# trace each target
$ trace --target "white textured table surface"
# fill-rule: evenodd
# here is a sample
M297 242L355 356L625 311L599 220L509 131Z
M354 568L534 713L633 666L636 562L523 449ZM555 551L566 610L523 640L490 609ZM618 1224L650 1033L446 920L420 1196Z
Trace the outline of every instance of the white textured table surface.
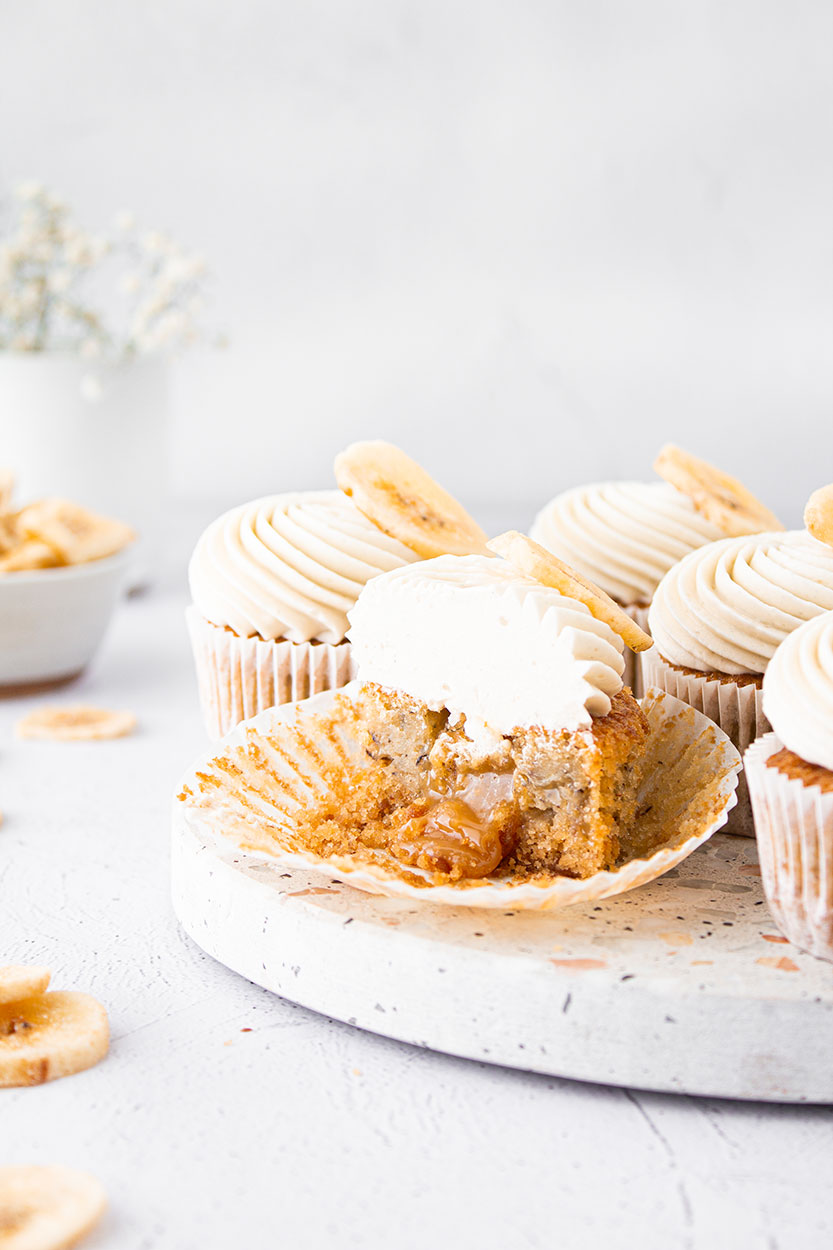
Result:
M536 1247L736 1250L828 1247L833 1233L829 1188L833 1162L833 1109L735 1104L588 1086L452 1059L368 1035L283 1002L211 962L177 929L168 900L169 795L179 774L204 745L182 616L184 593L159 589L123 606L94 669L55 700L82 699L136 711L142 727L133 739L88 745L18 742L11 733L16 718L45 697L0 702L0 959L42 962L54 968L54 986L94 992L109 1009L114 1039L108 1060L86 1073L35 1089L0 1091L0 1161L72 1163L100 1175L112 1200L106 1220L87 1244L91 1250L265 1250L272 1247Z

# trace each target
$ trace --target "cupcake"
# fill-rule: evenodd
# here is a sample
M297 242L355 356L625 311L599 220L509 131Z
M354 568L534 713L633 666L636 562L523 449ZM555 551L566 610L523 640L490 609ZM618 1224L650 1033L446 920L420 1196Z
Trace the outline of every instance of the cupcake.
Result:
M221 737L238 723L272 706L344 686L352 677L351 647L346 639L349 613L365 584L376 575L445 551L478 551L486 538L462 507L401 451L384 443L355 444L337 458L336 475L341 490L289 493L263 498L232 509L215 520L199 539L188 567L192 602L187 614L206 729L213 738Z
M649 614L649 628L656 644L641 657L644 687L658 686L705 713L724 730L741 753L770 727L762 704L763 677L778 646L803 623L833 608L833 549L804 530L726 539L695 550L664 576L655 594ZM740 779L738 803L726 831L753 835L752 817L744 779Z
M797 946L819 958L833 962L833 612L825 613L801 625L778 647L763 680L763 708L774 730L761 738L746 751L745 766L759 849L763 882L769 906L779 929Z
M780 523L738 482L678 448L668 446L661 451L653 467L666 480L649 483L631 481L599 483L575 488L558 495L538 513L530 533L532 538L606 591L644 629L648 629L648 610L659 582L670 569L693 550L731 535L778 528ZM744 501L742 509L719 506L714 485ZM639 671L631 656L624 679L636 689L639 684Z
M624 647L647 647L651 641L609 597L525 536L510 531L487 544L496 555L444 556L392 570L367 583L349 617L358 679L344 690L264 713L229 735L216 755L193 768L180 789L177 827L186 834L192 819L258 857L321 869L362 890L454 905L545 908L610 896L662 875L720 827L732 802L740 758L723 733L700 714L660 691L640 705L622 682Z

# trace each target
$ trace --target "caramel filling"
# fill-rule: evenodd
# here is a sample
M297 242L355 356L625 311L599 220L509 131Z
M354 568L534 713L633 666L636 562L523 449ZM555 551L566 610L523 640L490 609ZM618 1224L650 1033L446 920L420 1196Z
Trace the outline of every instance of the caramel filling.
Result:
M432 870L472 878L487 876L496 869L504 855L499 826L487 823L480 819L466 802L459 798L434 796L426 812L406 821L398 832L394 853L406 859L415 858L417 863Z

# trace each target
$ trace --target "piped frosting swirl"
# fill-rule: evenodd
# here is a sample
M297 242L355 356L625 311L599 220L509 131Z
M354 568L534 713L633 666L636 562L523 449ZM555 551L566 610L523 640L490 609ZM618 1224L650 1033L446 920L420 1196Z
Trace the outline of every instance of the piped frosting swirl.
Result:
M473 726L498 734L511 734L516 728L533 726L577 731L610 711L612 697L622 689L623 642L605 622L595 619L585 605L522 574L501 558L444 556L382 575L366 586L350 614L350 638L360 680L400 691L436 710L446 707L454 716L465 714L470 737Z
M818 616L796 629L778 648L767 670L763 684L763 703L765 713L784 746L808 762L833 771L833 611Z
M778 645L805 621L833 608L833 549L800 530L728 539L705 546L687 556L664 577L654 596L648 623L659 653L670 663L702 671L735 675L764 673Z
M665 482L645 483L628 481L593 484L565 491L547 504L537 516L529 535L623 604L648 603L662 577L676 563L694 549L725 536L698 512L688 497Z
M232 629L238 635L303 642L314 640L330 643L342 642L347 629L347 615L367 582L375 576L418 559L416 554L374 525L339 491L289 493L260 499L232 509L213 522L199 539L189 565L189 580L195 607L212 623Z

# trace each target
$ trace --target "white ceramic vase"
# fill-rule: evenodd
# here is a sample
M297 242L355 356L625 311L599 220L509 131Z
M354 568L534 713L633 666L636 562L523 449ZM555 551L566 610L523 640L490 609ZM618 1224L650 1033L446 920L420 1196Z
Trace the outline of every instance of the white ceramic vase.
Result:
M84 360L68 353L0 353L0 466L11 468L17 477L17 499L25 501L48 494L60 495L131 524L139 536L130 584L134 586L147 582L157 565L168 492L168 440L170 405L169 366L164 359L151 357L111 363Z

